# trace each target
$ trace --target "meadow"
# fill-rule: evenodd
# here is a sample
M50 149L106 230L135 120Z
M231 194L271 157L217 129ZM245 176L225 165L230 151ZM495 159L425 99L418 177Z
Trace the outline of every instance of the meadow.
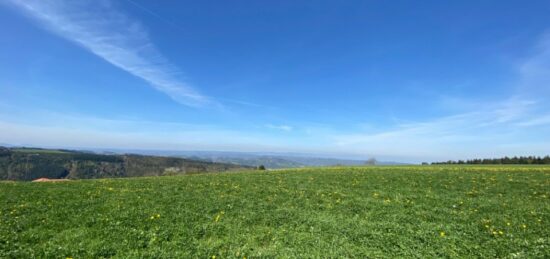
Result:
M115 179L81 180L50 183L0 182L0 258L186 258L329 257L422 257L485 257L550 258L550 166L381 166L377 167L349 167L315 168L214 174Z

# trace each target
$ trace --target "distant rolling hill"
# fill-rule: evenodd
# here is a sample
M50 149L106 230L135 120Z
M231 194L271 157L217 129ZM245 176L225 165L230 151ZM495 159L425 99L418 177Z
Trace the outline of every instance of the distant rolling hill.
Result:
M155 155L181 157L194 160L213 162L236 164L256 167L262 165L268 168L278 169L279 168L291 168L317 166L330 166L341 165L350 166L365 165L365 160L318 157L313 154L283 153L240 152L210 151L173 151L151 150L99 150L95 152L110 153L136 153L148 155ZM378 161L376 165L398 165L402 163L382 161Z
M79 179L125 177L154 176L200 173L253 169L254 167L238 165L231 163L218 163L181 158L124 154L110 155L59 149L21 148L13 148L0 147L0 180L31 180L39 178L67 179Z
M291 168L298 167L321 166L348 165L360 165L364 164L364 161L354 160L349 160L326 158L304 157L281 156L269 155L259 155L244 157L223 155L221 156L216 156L206 157L207 161L240 164L254 166L264 165L268 168ZM200 156L190 156L196 158L200 158Z

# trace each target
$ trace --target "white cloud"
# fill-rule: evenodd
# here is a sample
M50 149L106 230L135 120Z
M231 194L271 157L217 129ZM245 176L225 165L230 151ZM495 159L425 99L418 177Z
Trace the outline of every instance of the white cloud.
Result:
M522 81L520 85L523 91L527 91L527 94L531 94L546 95L550 94L550 32L543 34L535 47L534 52L531 56L520 64L519 69Z
M279 125L267 124L266 127L270 129L272 129L284 131L289 132L293 130L293 127L286 125Z
M284 152L305 150L312 151L305 145L301 145L287 135L270 134L269 132L259 131L245 127L239 129L213 124L192 124L175 121L151 121L138 118L102 117L80 113L62 113L44 110L11 108L15 109L0 110L0 143L31 146L70 148L125 148L171 150L241 151L246 152L260 151L265 152Z
M517 123L518 126L523 126L528 127L545 125L550 124L550 114L548 114L543 116L537 117L527 120Z
M399 123L390 130L372 133L365 133L335 134L333 138L336 147L351 152L381 155L394 155L404 157L433 158L437 159L487 157L505 155L547 155L550 151L550 140L548 136L550 121L548 101L550 97L550 33L545 33L538 41L531 56L518 63L518 76L517 92L511 93L508 99L491 103L482 100L472 101L475 97L468 100L453 98L444 98L441 102L460 108L463 112L456 114L427 120L423 122L405 123Z
M405 157L424 157L449 159L453 157L464 158L506 155L514 154L514 152L523 152L533 145L533 154L550 152L549 148L541 148L540 144L549 139L540 139L540 135L531 136L540 140L536 141L530 139L529 133L538 134L545 129L527 133L520 127L527 126L542 126L550 122L550 117L541 117L533 112L539 108L536 102L529 100L510 99L504 102L486 105L469 112L420 122L399 124L392 130L368 134L339 134L334 136L333 140L336 146L343 150L381 155L393 155ZM523 145L523 149L509 148L519 142Z
M157 123L155 128L142 129L138 126L143 126L143 122L105 120L94 118L86 118L80 119L74 118L74 121L79 121L87 126L82 128L47 125L40 125L0 121L0 143L30 146L57 147L100 148L125 148L148 149L177 150L203 150L240 151L275 150L282 147L271 140L254 133L213 128L206 125L190 126L183 124L173 124ZM115 124L115 129L105 129L103 125L109 122Z
M36 20L42 26L62 37L74 42L115 66L131 74L144 80L156 89L166 94L179 103L191 106L203 106L213 101L199 93L185 82L180 79L180 72L157 51L143 27L139 23L120 12L108 0L98 1L83 0L77 1L49 0L9 0L15 7Z

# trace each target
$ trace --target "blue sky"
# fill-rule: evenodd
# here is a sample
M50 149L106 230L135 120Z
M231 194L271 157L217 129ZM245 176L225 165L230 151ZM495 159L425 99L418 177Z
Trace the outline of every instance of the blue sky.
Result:
M55 147L294 152L353 158L376 157L380 159L412 162L510 155L547 155L550 151L550 1L181 1L166 2L138 0L67 1L3 0L0 6L0 143Z

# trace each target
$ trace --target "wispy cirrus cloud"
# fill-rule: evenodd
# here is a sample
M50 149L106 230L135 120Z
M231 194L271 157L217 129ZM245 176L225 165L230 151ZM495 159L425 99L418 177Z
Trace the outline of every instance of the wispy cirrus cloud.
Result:
M284 131L289 132L293 130L293 127L292 127L288 125L279 125L267 124L266 127L270 129L272 129Z
M531 91L536 91L537 94L542 94L548 96L550 93L550 31L542 34L533 51L533 55L532 55L519 65L519 70L521 77L521 85L522 90Z
M535 126L550 125L550 114L547 114L545 115L527 120L517 123L518 126L531 127Z
M7 0L7 2L38 22L40 26L44 27L58 35L79 45L113 65L147 82L156 89L166 94L174 100L182 104L197 107L215 103L211 99L201 94L181 79L181 72L163 57L161 53L156 49L142 25L121 12L109 0L95 1L87 0L75 1L51 0L47 1L39 0Z
M69 114L43 110L23 110L8 111L0 110L0 142L12 145L53 147L64 148L126 148L139 149L224 151L261 152L292 151L288 148L293 145L293 141L282 137L274 137L261 131L249 130L239 130L212 124L191 124L172 121L151 121L133 118L116 118L98 117L87 114ZM28 118L27 114L33 114L42 119Z
M548 139L540 138L550 122L549 117L540 117L535 112L539 108L537 103L532 101L512 99L501 103L489 104L474 111L437 118L421 122L397 124L393 129L378 132L364 133L339 134L334 136L333 140L336 146L351 152L384 155L395 155L405 157L419 157L435 159L479 157L488 157L504 155L525 154L546 154L550 150L542 144L549 144ZM521 143L521 147L509 147L519 142ZM524 131L527 126L532 127L529 132Z
M499 100L474 101L457 98L447 98L442 101L451 102L452 107L459 106L462 111L456 114L409 123L398 123L388 130L369 132L342 134L335 134L332 138L335 146L351 152L361 153L397 155L404 157L417 157L438 159L484 157L508 155L547 155L550 151L550 140L548 134L550 127L550 118L548 100L550 92L550 32L542 34L534 46L532 54L516 64L518 74L516 91L511 92L507 98Z

